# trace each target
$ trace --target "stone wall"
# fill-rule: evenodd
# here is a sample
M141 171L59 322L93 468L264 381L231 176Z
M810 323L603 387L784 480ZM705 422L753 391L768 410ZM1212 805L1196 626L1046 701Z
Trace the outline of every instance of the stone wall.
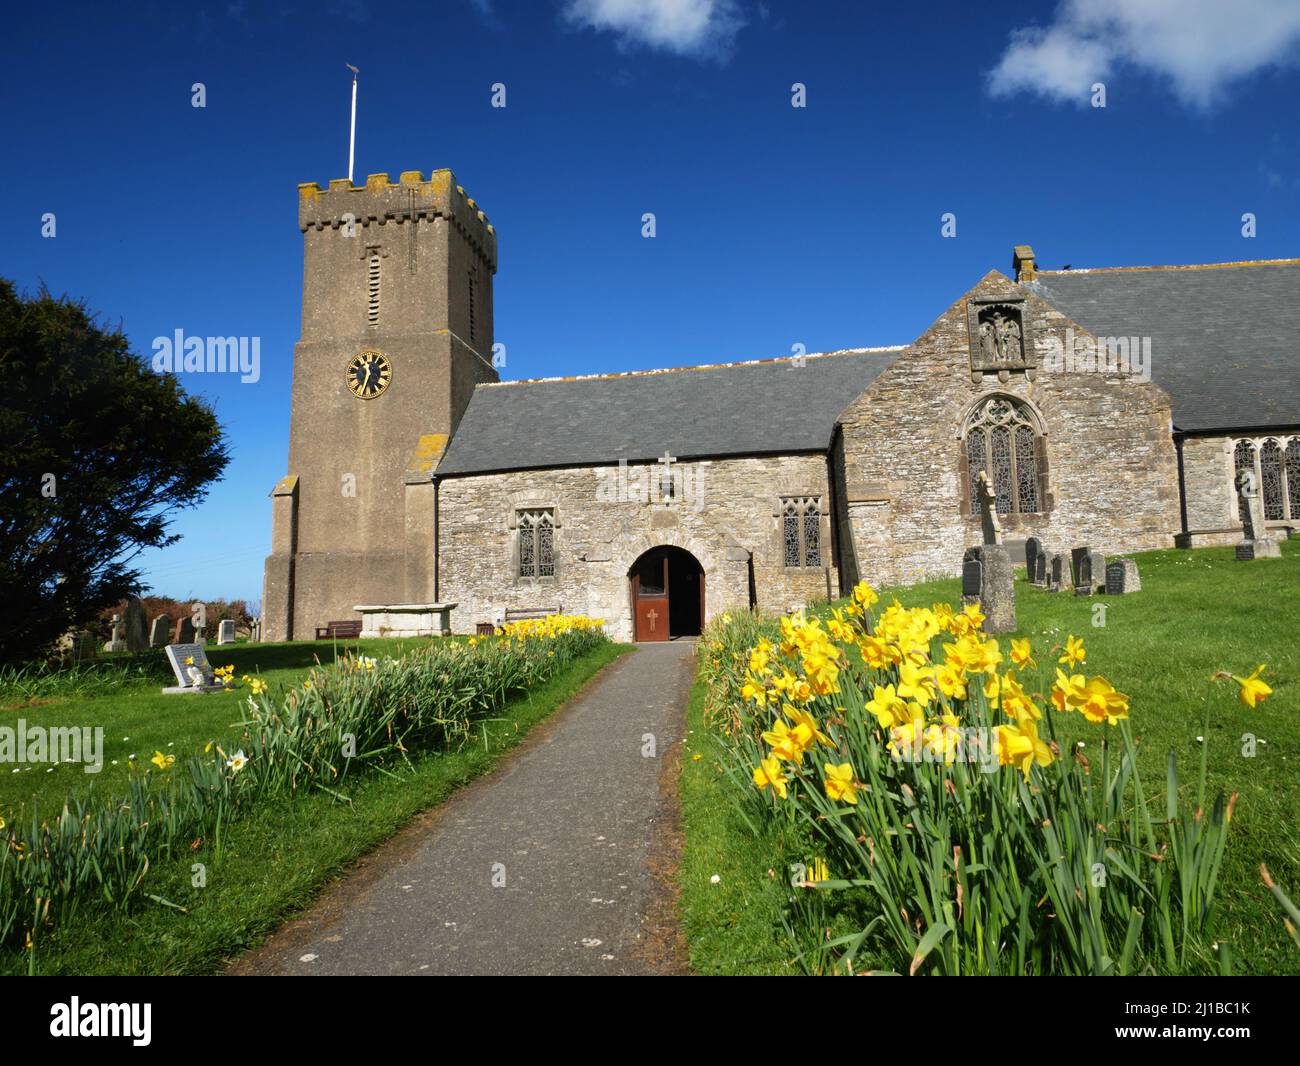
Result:
M1185 511L1186 531L1191 534L1190 546L1226 545L1234 544L1241 539L1240 525L1232 483L1233 470L1232 443L1227 436L1185 437L1181 444L1182 478Z
M1001 516L1004 540L1039 536L1051 552L1085 544L1108 554L1171 546L1180 525L1177 471L1168 397L1158 386L1125 375L1065 371L1059 366L1045 366L1053 337L1064 346L1067 337L1091 336L1037 297L994 270L954 305L842 412L839 444L847 484L844 507L853 532L858 575L874 585L913 582L927 576L959 574L964 549L981 541L978 514L969 514L961 433L967 413L988 395L1001 394L1023 401L1040 425L1047 495L1037 514ZM1037 369L972 374L967 306L969 297L1024 299L1025 337Z
M505 610L552 607L605 619L611 636L618 640L632 640L629 570L640 555L658 545L675 545L692 553L705 571L706 621L728 609L745 609L750 605L751 561L758 608L778 612L838 593L839 580L833 555L826 455L819 454L675 463L679 501L669 503L637 498L636 483L657 484L660 468L654 464L626 467L629 492L622 492L618 466L511 472L448 478L439 482L439 599L459 604L451 616L454 633L473 632L476 623L496 621ZM780 530L780 496L822 496L822 567L785 569ZM520 578L517 573L515 513L526 508L554 508L556 521L555 542L556 575L552 578Z

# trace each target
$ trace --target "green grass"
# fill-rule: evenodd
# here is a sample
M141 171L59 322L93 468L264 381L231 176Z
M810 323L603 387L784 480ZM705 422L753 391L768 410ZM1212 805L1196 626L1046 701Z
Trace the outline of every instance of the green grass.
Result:
M1217 940L1231 944L1238 971L1263 974L1300 974L1300 954L1285 932L1281 911L1259 877L1262 862L1293 899L1300 895L1300 622L1300 542L1286 542L1283 559L1237 563L1230 547L1137 554L1143 590L1127 597L1081 597L1049 593L1016 579L1018 636L1030 636L1045 688L1050 688L1058 652L1052 651L1071 633L1084 639L1089 656L1081 671L1103 674L1131 697L1131 725L1141 744L1140 770L1149 791L1162 789L1168 750L1176 751L1182 781L1195 783L1201 752L1198 735L1208 742L1208 794L1239 792L1221 879ZM687 759L681 783L686 857L682 871L682 908L695 966L701 972L751 972L765 941L770 966L780 966L784 944L779 926L766 918L779 912L787 886L766 875L783 858L772 842L755 840L726 801L727 784L709 753L697 710L689 749L705 754L698 763ZM882 593L885 605L895 596L907 607L959 601L960 581L952 578ZM1252 710L1240 704L1235 683L1209 680L1218 669L1244 676L1262 662L1274 694ZM1055 719L1065 739L1086 741L1085 755L1097 753L1098 731L1075 715ZM734 918L738 928L734 939L713 934L709 924ZM1243 754L1247 734L1259 739L1253 758ZM1098 605L1105 605L1104 626L1093 625ZM712 872L724 873L719 885L708 882Z
M511 701L500 716L483 723L482 739L455 752L425 755L394 777L373 774L352 784L350 806L319 792L262 804L223 832L220 856L206 839L182 860L164 862L151 871L149 892L167 903L146 900L124 915L88 906L42 938L36 946L33 969L39 974L202 974L220 971L226 961L265 938L281 921L312 901L320 887L419 813L442 802L459 787L489 770L535 726L578 692L594 675L630 647L605 643L526 696ZM313 651L330 650L328 642L302 645L249 645L250 656L290 681L310 665ZM205 722L188 744L203 743L225 718L216 697L161 697L161 702L192 706ZM0 973L26 973L32 960L25 952L0 952ZM115 722L126 721L123 715L147 712L147 695L140 705L114 703ZM370 655L396 651L397 641L364 641L361 650ZM192 887L192 863L206 865L207 887ZM148 726L137 718L137 732Z
M136 656L107 656L87 669L62 671L37 677L0 676L0 725L15 728L20 717L30 726L104 728L103 770L95 774L86 773L82 764L36 765L0 763L0 817L16 822L30 810L57 814L68 794L124 794L133 754L142 770L155 751L178 756L195 751L211 740L238 748L242 703L249 691L245 685L224 693L162 696L161 687L176 684L162 651ZM374 657L392 656L428 642L428 638L336 642L326 641L208 646L208 658L214 667L233 663L236 677L255 674L272 685L294 685L317 661L328 664L346 650Z
M788 880L782 877L775 857L783 851L774 831L757 838L727 796L730 785L717 766L704 718L705 683L697 681L693 687L687 713L687 732L680 789L684 843L679 878L682 887L681 912L693 973L704 975L760 975L792 973L774 937Z

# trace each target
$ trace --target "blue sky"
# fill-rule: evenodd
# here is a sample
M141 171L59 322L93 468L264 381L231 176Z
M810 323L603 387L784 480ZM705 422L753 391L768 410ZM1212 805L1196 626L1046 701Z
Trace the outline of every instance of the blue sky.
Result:
M497 339L508 346L507 379L785 356L797 342L811 352L909 341L990 268L1008 269L1013 243L1032 243L1044 267L1204 262L1300 256L1300 5L1284 0L1068 0L1060 4L736 2L721 0L502 0L147 3L22 5L7 15L12 48L1 73L8 210L0 217L0 276L83 298L149 355L153 338L174 333L261 337L261 381L182 374L183 387L212 401L229 435L234 459L202 507L176 516L181 543L143 558L153 591L183 597L260 597L262 560L270 546L269 490L286 469L293 342L298 338L302 271L295 185L346 176L349 62L361 68L356 176L450 167L497 227L501 256L495 284ZM641 238L643 213L656 214L657 237ZM943 213L956 214L957 237L941 237ZM506 84L507 107L490 107L495 82ZM806 85L807 107L791 107L793 83ZM1089 106L1094 82L1105 84L1106 107ZM1256 215L1257 237L1243 238L1241 216ZM205 84L206 107L191 106L193 83ZM40 236L45 213L56 215L57 236Z

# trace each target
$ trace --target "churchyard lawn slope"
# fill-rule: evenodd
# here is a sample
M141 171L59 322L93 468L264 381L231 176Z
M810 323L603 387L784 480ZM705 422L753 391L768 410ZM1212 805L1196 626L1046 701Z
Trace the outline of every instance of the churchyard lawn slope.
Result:
M1011 636L1028 637L1048 688L1063 646L1071 634L1083 640L1088 658L1075 671L1102 674L1130 697L1129 729L1138 743L1138 769L1149 797L1163 819L1168 753L1176 753L1181 798L1195 805L1202 751L1207 757L1206 807L1218 792L1238 793L1217 884L1214 941L1229 948L1233 973L1300 974L1300 952L1284 928L1284 911L1261 881L1261 863L1293 900L1300 897L1300 569L1300 542L1285 542L1281 559L1237 563L1231 547L1136 554L1143 590L1133 595L1082 597L1031 587L1020 572L1015 583L1018 630L999 639L1005 653ZM682 912L694 970L701 973L801 973L794 946L782 926L791 920L789 863L810 861L807 837L778 823L750 827L736 794L754 782L724 775L716 723L705 719L703 685L698 685L690 711L681 785L685 846L681 871ZM937 580L898 590L882 590L877 612L896 597L906 608L959 603L960 581ZM1098 776L1101 730L1080 715L1051 712L1063 749L1078 739ZM1251 708L1239 701L1236 681L1210 678L1220 670L1245 678L1262 662L1272 694ZM823 924L837 934L857 931L862 911L847 921L828 903ZM1201 957L1189 969L1214 970L1216 961ZM1123 753L1118 732L1111 728L1113 759ZM870 968L874 961L863 953L858 969Z
M487 717L473 716L473 737L438 750L411 749L409 759L348 777L347 796L324 787L280 795L273 788L229 822L197 834L191 846L153 857L146 880L129 905L110 909L91 899L66 905L55 923L41 927L33 951L11 943L0 952L0 973L133 974L210 973L269 933L286 916L311 901L319 887L408 821L488 769L626 648L602 640L570 659L529 690L511 696ZM102 775L84 775L79 766L11 774L0 807L11 828L28 820L32 804L56 814L63 795L120 796L138 774L158 770L148 762L155 752L174 753L178 767L209 744L237 746L243 738L236 701L249 696L246 684L236 694L161 696L157 691L166 678L159 672L100 697L37 696L5 702L0 723L12 725L18 715L55 714L72 724L104 723L106 727L106 764ZM316 660L333 662L332 642L211 648L213 665L234 664L236 678L255 671L273 687L297 688ZM378 659L416 649L427 640L348 642L348 652ZM12 784L19 778L45 778L40 787ZM132 771L124 764L132 752L141 768Z

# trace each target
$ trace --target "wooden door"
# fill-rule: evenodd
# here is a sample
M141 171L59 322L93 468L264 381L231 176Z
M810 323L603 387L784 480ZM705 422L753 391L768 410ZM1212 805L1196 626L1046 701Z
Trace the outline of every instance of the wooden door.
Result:
M668 558L666 552L656 551L649 553L638 562L632 577L632 590L635 630L635 640L640 641L665 641L669 639L669 609Z

